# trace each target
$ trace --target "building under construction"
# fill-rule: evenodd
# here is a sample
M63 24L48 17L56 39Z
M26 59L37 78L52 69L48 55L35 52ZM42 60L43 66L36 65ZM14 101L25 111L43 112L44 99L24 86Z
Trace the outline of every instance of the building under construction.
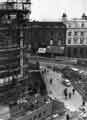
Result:
M58 108L60 112L59 104L60 106L60 102L58 103L47 96L46 86L43 80L43 76L41 76L46 70L42 72L42 74L40 72L40 67L38 63L39 62L37 62L35 70L29 70L30 66L30 65L34 66L31 63L26 71L26 64L25 66L26 61L24 58L25 53L27 45L26 46L25 35L25 29L27 29L26 25L29 20L30 10L30 4L31 6L30 0L21 1L17 0L18 1L8 1L0 4L0 119L7 120L36 120L36 119L40 120L45 119L50 116L51 116L56 113L56 112ZM31 82L31 87L33 88L29 88L28 82ZM27 82L27 75L29 74L28 79L29 79ZM64 113L64 106L62 103L63 107L63 113ZM59 107L55 109L55 106ZM33 89L34 90L29 90L29 89ZM26 76L26 72L28 72L27 74Z
M5 100L7 101L8 96L11 96L12 92L9 88L13 87L15 91L17 89L13 86L17 83L18 80L23 79L24 76L23 71L24 65L23 60L24 62L23 53L26 49L26 45L24 45L24 27L25 27L27 22L29 21L30 9L31 4L30 0L25 0L21 2L21 0L14 1L10 0L10 1L8 0L8 1L0 3L0 101ZM16 98L17 97L15 93L14 98Z

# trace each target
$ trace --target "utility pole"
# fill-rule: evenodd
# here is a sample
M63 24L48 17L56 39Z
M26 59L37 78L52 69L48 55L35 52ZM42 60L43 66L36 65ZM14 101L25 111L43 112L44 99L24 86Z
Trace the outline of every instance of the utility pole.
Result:
M20 62L21 72L20 70L21 74L21 77L23 77L23 51L24 46L23 42L24 44L23 40L24 42L23 30L23 26L21 26L20 35Z

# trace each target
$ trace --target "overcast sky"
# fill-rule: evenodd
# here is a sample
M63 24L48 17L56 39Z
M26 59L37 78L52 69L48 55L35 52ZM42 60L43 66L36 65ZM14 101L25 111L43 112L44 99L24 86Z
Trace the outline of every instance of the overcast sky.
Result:
M59 17L60 19L63 12L66 13L69 18L74 18L72 17L76 18L76 17L80 18L83 12L84 14L84 11L87 15L87 0L31 0L32 4L31 9L32 14L31 15L31 19L36 20L58 20Z

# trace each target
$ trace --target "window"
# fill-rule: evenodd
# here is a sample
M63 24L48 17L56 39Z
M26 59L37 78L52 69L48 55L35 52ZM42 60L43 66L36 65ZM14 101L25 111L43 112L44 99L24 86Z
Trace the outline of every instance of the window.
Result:
M0 79L0 85L3 86L4 82L4 80L2 79Z
M86 45L87 43L87 37L86 39Z
M53 31L52 30L50 34L51 34L52 37L53 35Z
M71 39L68 39L68 44L71 44Z
M83 44L84 43L84 39L80 39L80 44Z
M60 39L59 41L58 39L58 41L57 45L61 45L62 44Z
M81 36L84 36L84 32L81 32Z
M69 22L69 28L73 27L72 26Z
M4 80L4 84L8 84L10 82L9 78L5 78Z
M73 39L74 43L77 43L78 39L76 38Z
M77 34L78 36L78 32L74 32L75 37Z
M62 36L62 32L59 32L59 36Z
M68 32L68 36L71 36L72 34L72 32Z
M82 22L81 27L84 27L84 23L83 24Z

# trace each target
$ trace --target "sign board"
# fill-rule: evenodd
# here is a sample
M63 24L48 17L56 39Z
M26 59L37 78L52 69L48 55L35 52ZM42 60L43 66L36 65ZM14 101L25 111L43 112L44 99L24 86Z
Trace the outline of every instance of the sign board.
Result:
M39 48L38 51L38 53L46 53L46 48Z

